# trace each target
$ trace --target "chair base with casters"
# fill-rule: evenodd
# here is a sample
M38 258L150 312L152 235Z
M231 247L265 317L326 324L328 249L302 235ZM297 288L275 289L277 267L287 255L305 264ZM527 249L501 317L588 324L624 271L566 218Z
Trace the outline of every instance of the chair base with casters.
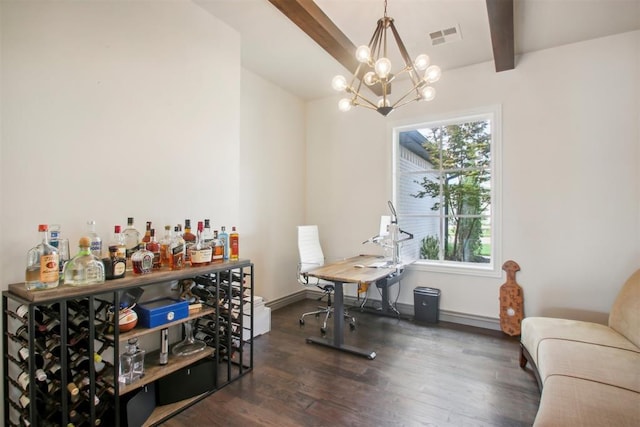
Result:
M318 306L318 310L304 313L300 316L299 322L302 327L305 323L304 318L307 316L313 315L318 318L322 315L324 315L323 325L320 329L322 336L326 335L327 329L327 324L328 320L334 312L334 309L332 305L331 295L334 291L334 285L327 285L318 288L323 289L323 294L316 300L321 301L327 295L327 306ZM355 330L355 317L349 315L348 310L344 310L343 317L349 321L350 330Z

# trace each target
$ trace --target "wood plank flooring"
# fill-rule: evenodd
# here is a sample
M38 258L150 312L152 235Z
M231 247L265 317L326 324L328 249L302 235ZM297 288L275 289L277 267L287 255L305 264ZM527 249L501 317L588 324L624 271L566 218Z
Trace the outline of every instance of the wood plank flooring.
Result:
M500 332L442 322L435 325L427 325L354 311L359 326L352 332L345 326L345 343L375 350L378 356L371 360L305 342L305 336L319 335L320 319L305 317L305 327L298 324L299 314L316 308L317 301L305 300L272 312L271 332L255 339L254 370L243 378L225 387L164 423L164 427L240 426L531 426L539 404L539 392L532 372L518 367L519 348L517 339L508 337ZM332 324L327 335L332 335Z

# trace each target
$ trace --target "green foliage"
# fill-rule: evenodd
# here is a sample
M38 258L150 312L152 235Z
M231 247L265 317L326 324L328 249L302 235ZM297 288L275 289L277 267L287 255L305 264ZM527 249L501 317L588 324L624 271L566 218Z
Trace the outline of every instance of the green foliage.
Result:
M439 239L433 235L429 235L422 239L422 243L420 249L420 255L421 259L438 260L439 258Z

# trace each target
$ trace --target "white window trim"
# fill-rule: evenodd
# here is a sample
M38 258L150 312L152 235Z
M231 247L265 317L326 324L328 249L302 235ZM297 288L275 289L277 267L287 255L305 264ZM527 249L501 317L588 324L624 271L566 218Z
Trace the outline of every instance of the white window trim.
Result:
M468 110L457 111L429 117L429 120L418 119L390 122L388 128L389 138L392 142L392 197L394 205L397 205L397 189L398 183L397 160L399 148L399 132L411 130L423 127L431 127L476 120L490 118L492 123L491 167L492 185L491 191L492 203L491 231L492 239L492 263L488 266L481 264L425 260L417 259L407 268L411 270L444 273L469 275L481 277L502 277L502 271L502 177L502 110L501 105L492 105Z

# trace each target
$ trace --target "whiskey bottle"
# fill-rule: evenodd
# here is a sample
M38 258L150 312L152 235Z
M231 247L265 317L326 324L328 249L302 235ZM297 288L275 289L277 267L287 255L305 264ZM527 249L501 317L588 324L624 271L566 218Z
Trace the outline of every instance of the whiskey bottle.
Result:
M132 271L133 267L131 263L131 257L138 247L140 242L140 235L139 231L135 228L134 223L134 217L128 217L127 222L127 227L123 230L122 234L124 235L124 243L126 247L127 271Z
M91 240L89 237L82 237L79 241L79 253L71 259L65 266L64 271L64 285L81 286L92 285L104 283L105 279L105 268L102 260L92 254L90 250Z
M147 221L146 224L145 233L142 239L142 242L146 243L150 242L151 238L151 221Z
M223 262L224 258L224 248L223 244L218 235L218 230L214 230L214 235L212 247L213 251L212 256L212 262Z
M145 243L141 243L139 246L137 251L132 254L131 258L133 269L134 274L147 274L151 272L153 268L153 262L154 256L153 252L147 250Z
M155 229L150 229L150 240L146 245L146 249L153 253L153 269L160 269L162 265L161 260L161 253L160 246L159 242L155 239Z
M171 270L180 270L184 268L184 259L185 243L180 232L180 227L176 226L174 229L174 234L172 238L170 249L170 266Z
M172 238L171 233L171 229L170 225L165 225L164 229L165 231L164 235L160 241L160 245L161 267L170 267L171 263L170 258L171 260L171 244Z
M191 261L191 248L195 245L196 241L196 236L191 231L191 224L190 219L185 219L185 224L184 233L181 235L185 242L185 265L189 265Z
M105 278L108 280L112 280L122 278L125 276L126 264L126 258L120 255L119 256L118 247L112 244L109 248L109 257L102 259L105 266Z
M40 224L38 230L41 234L42 239L41 243L29 250L27 254L27 262L25 284L27 290L49 289L57 287L59 282L59 259L58 250L49 244L48 239L48 226L45 224Z
M237 231L235 226L233 226L232 231L229 236L230 245L230 254L229 259L233 261L235 261L239 260L239 235Z
M90 249L92 254L100 259L102 256L102 240L95 230L96 223L93 219L87 222L87 234L90 239Z
M195 244L191 247L191 265L195 267L196 266L202 266L207 265L211 263L212 255L212 250L211 246L207 244L204 240L203 235L203 222L199 220L197 227L197 236Z
M114 234L108 246L115 246L117 250L118 257L126 259L126 247L124 239L124 235L121 232L121 225L114 225Z
M223 258L225 261L229 259L229 236L227 232L226 231L226 227L222 225L219 235L219 239L221 240L223 248Z

